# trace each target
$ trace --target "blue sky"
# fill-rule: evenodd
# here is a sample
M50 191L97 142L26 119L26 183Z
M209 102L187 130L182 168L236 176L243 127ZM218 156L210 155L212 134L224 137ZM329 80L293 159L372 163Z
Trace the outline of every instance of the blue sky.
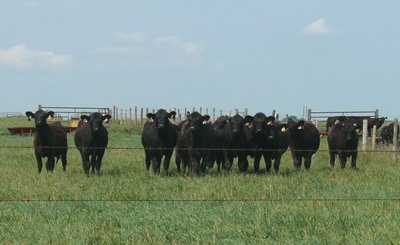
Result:
M23 112L37 109L38 103L47 106L133 107L166 108L215 108L224 110L248 108L250 113L264 112L268 115L274 109L281 114L302 116L304 106L319 111L380 110L381 116L400 117L398 102L400 69L400 1L389 1L193 1L73 1L1 1L0 16L0 79L1 87L0 112Z

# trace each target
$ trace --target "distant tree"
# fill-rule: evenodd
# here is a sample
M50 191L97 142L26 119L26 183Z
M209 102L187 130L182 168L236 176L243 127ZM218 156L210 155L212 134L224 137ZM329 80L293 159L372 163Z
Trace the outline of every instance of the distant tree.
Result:
M297 116L293 115L291 115L287 118L291 118L293 121L297 122L301 120L306 120L302 118L300 120ZM282 119L281 122L286 122L286 117Z

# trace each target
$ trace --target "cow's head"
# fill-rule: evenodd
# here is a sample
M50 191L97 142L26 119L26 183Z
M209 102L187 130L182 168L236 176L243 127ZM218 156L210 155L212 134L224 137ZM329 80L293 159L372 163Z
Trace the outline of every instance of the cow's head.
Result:
M295 122L294 120L288 120L288 125L291 139L296 138L303 134L306 123L304 120L300 120L299 122Z
M209 121L211 116L207 115L202 116L200 113L196 112L192 112L188 117L189 129L191 131L197 131L203 124L207 124Z
M102 123L104 122L108 122L111 118L111 116L109 115L104 115L104 116L97 112L94 113L89 116L85 115L83 115L81 116L81 120L87 123L90 127L92 132L94 133L98 131L101 127L103 127Z
M260 112L255 115L253 119L253 124L254 132L257 134L261 134L265 132L265 129L267 125L267 118L264 113L262 113Z
M275 117L271 116L269 116L266 120L266 134L268 138L268 140L274 140L278 135L277 128L275 126Z
M344 129L346 136L346 141L351 141L355 138L353 137L359 137L353 135L357 135L357 131L355 130L359 130L363 127L356 123L348 122L344 122L346 123L342 123L341 125Z
M241 131L242 133L244 120L240 115L236 115L232 117L229 117L227 121L231 125L232 131L235 134L239 134Z
M244 126L248 128L248 129L252 129L253 127L253 125L254 117L248 115L246 116L245 117L243 121L244 125Z
M160 129L164 129L169 123L169 118L175 118L176 112L174 111L172 111L169 113L163 109L159 109L156 114L150 113L147 114L148 120L155 123L157 128Z
M28 120L34 119L35 121L35 126L39 126L39 127L47 124L46 120L49 118L51 118L54 116L54 112L52 111L46 111L46 112L40 109L34 113L33 113L30 111L28 111L25 113L28 118Z

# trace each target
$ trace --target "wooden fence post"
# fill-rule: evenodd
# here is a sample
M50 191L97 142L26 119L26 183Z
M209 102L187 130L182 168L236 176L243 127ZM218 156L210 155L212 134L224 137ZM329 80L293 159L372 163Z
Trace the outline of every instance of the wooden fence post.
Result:
M372 151L375 151L376 149L376 138L377 126L375 125L373 125L373 129L372 142Z
M363 126L362 143L362 150L365 154L367 149L368 132L368 120L364 119L363 122Z
M235 115L238 115L239 113L238 109L236 107L235 111Z
M213 121L215 121L215 108L213 108Z
M397 141L398 141L397 137L399 132L398 131L398 118L394 118L394 128L393 133L394 131L393 140L393 161L396 162L397 162Z
M135 106L135 126L137 126L137 106Z
M141 123L140 125L143 126L143 108L141 108L141 118L140 116L141 120L140 119Z
M112 117L110 121L109 119L109 131L112 131L112 126L114 118ZM111 115L114 115L112 113L114 112L110 110L109 111L110 116Z
M276 114L276 121L279 121L279 114Z
M220 116L222 116L222 109L220 109Z
M310 122L311 122L311 118L312 114L311 116L312 112L311 109L308 109L307 117L307 121Z
M272 110L272 116L275 117L276 111L277 110Z

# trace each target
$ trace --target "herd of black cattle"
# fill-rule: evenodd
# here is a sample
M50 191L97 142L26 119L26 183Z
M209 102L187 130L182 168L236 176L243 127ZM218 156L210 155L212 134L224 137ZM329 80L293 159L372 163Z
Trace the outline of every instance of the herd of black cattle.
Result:
M216 161L218 173L222 166L228 173L232 168L234 158L238 158L238 167L240 172L246 172L249 166L248 157L254 158L254 173L259 171L261 157L265 162L267 172L271 169L273 160L274 171L278 173L282 155L290 148L295 168L301 168L303 157L305 169L310 169L312 156L316 153L320 144L320 133L314 124L301 120L297 122L290 119L285 123L277 122L273 116L268 117L263 113L258 113L253 116L221 116L212 124L209 116L194 112L187 115L187 119L176 125L169 120L175 118L176 113L160 109L155 114L151 113L147 114L148 119L144 126L142 136L142 143L145 153L145 163L148 171L151 165L155 173L160 173L161 163L164 157L163 167L167 176L171 157L174 149L178 173L191 173L197 175L204 175L207 168L212 168ZM66 133L60 122L47 124L46 120L55 114L51 111L38 110L35 114L27 110L26 115L29 120L35 119L36 133L34 140L35 153L39 174L42 169L42 158L47 157L46 168L48 172L53 172L56 158L62 161L63 170L66 171L68 147ZM89 116L82 115L74 137L75 144L81 155L84 172L88 175L92 167L92 173L99 173L103 156L108 144L108 133L102 122L110 120L111 116L94 113ZM335 167L335 157L339 156L341 168L345 168L347 159L352 156L351 167L356 170L358 139L358 130L362 129L362 124L350 117L335 117L327 120L327 129L332 128L328 135L328 141L331 167ZM381 129L382 140L388 143L392 142L394 131L393 123ZM384 118L381 123L378 127L383 124Z

